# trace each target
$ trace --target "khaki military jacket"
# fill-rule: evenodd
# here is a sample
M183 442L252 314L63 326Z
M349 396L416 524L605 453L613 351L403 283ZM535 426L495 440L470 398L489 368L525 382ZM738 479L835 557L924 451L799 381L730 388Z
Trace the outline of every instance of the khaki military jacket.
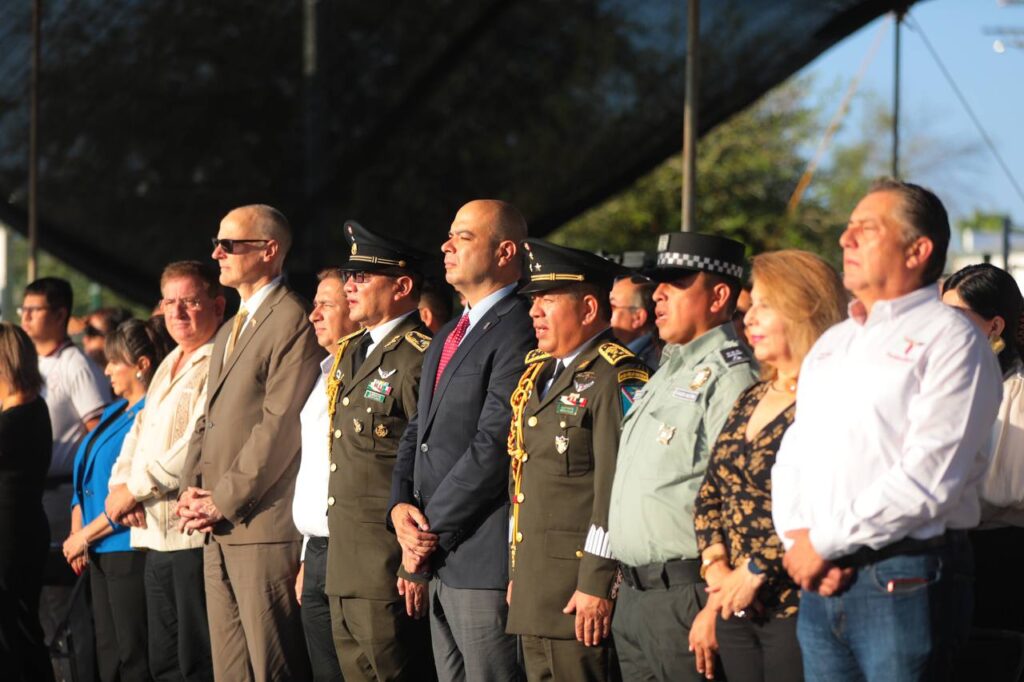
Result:
M648 368L607 332L596 338L557 378L542 399L541 392L557 361L539 350L527 355L527 368L513 397L513 416L510 440L513 512L510 545L510 575L514 581L506 631L559 639L575 639L575 616L561 612L575 591L610 599L617 566L610 553L607 534L609 501L623 414L632 403L633 396L648 380Z
M342 340L344 350L329 379L338 382L332 422L327 510L330 535L325 590L327 594L345 598L398 599L395 576L401 561L401 549L394 535L386 526L386 516L396 452L407 423L416 412L423 354L430 342L430 333L414 311L373 349L359 369L352 366L362 331Z

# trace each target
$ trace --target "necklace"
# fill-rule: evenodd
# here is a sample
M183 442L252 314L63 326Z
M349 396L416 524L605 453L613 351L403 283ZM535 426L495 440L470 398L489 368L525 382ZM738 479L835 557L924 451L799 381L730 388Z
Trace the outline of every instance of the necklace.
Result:
M777 379L769 383L769 388L774 391L780 393L787 393L795 396L797 389L797 378L785 380L782 388L778 388L776 385Z

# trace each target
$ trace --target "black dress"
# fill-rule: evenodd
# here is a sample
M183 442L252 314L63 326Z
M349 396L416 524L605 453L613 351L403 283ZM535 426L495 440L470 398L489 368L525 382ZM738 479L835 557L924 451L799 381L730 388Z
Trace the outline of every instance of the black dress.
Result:
M6 680L52 680L52 671L38 618L38 606L44 566L49 544L49 528L41 502L46 474L51 459L52 435L48 410L43 398L0 411L0 661L5 662L2 677Z

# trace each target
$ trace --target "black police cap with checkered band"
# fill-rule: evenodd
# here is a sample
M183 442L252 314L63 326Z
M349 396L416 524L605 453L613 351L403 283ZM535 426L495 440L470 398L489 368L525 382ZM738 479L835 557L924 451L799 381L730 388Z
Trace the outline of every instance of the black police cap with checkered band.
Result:
M745 248L743 244L731 239L712 235L688 232L674 232L661 235L659 239L655 267L646 273L651 279L663 282L672 281L693 272L702 271L741 281L743 277L745 260L744 256Z
M344 226L345 236L350 245L350 253L346 262L339 267L344 271L384 272L398 270L408 270L422 273L422 267L429 257L425 254L390 237L385 238L369 230L354 220L347 220Z
M526 254L530 281L518 293L530 294L562 287L574 283L589 283L610 290L616 278L624 276L629 273L627 269L610 260L593 253L573 248L556 245L542 240L528 239L523 244Z

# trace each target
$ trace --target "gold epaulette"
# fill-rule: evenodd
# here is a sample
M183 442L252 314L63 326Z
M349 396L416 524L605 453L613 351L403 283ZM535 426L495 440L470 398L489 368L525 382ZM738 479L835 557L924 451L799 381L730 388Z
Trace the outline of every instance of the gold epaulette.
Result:
M338 343L339 348L348 343L352 339L359 336L365 332L364 328L360 327L359 329L352 333L341 338Z
M411 331L405 334L404 339L418 351L422 354L427 349L431 341L431 337L416 331Z
M544 361L551 357L550 354L539 349L534 349L528 353L525 359L525 363L529 365L538 362Z
M601 357L605 359L610 365L615 366L624 359L636 357L634 353L618 343L612 342L606 342L600 346L598 350Z

